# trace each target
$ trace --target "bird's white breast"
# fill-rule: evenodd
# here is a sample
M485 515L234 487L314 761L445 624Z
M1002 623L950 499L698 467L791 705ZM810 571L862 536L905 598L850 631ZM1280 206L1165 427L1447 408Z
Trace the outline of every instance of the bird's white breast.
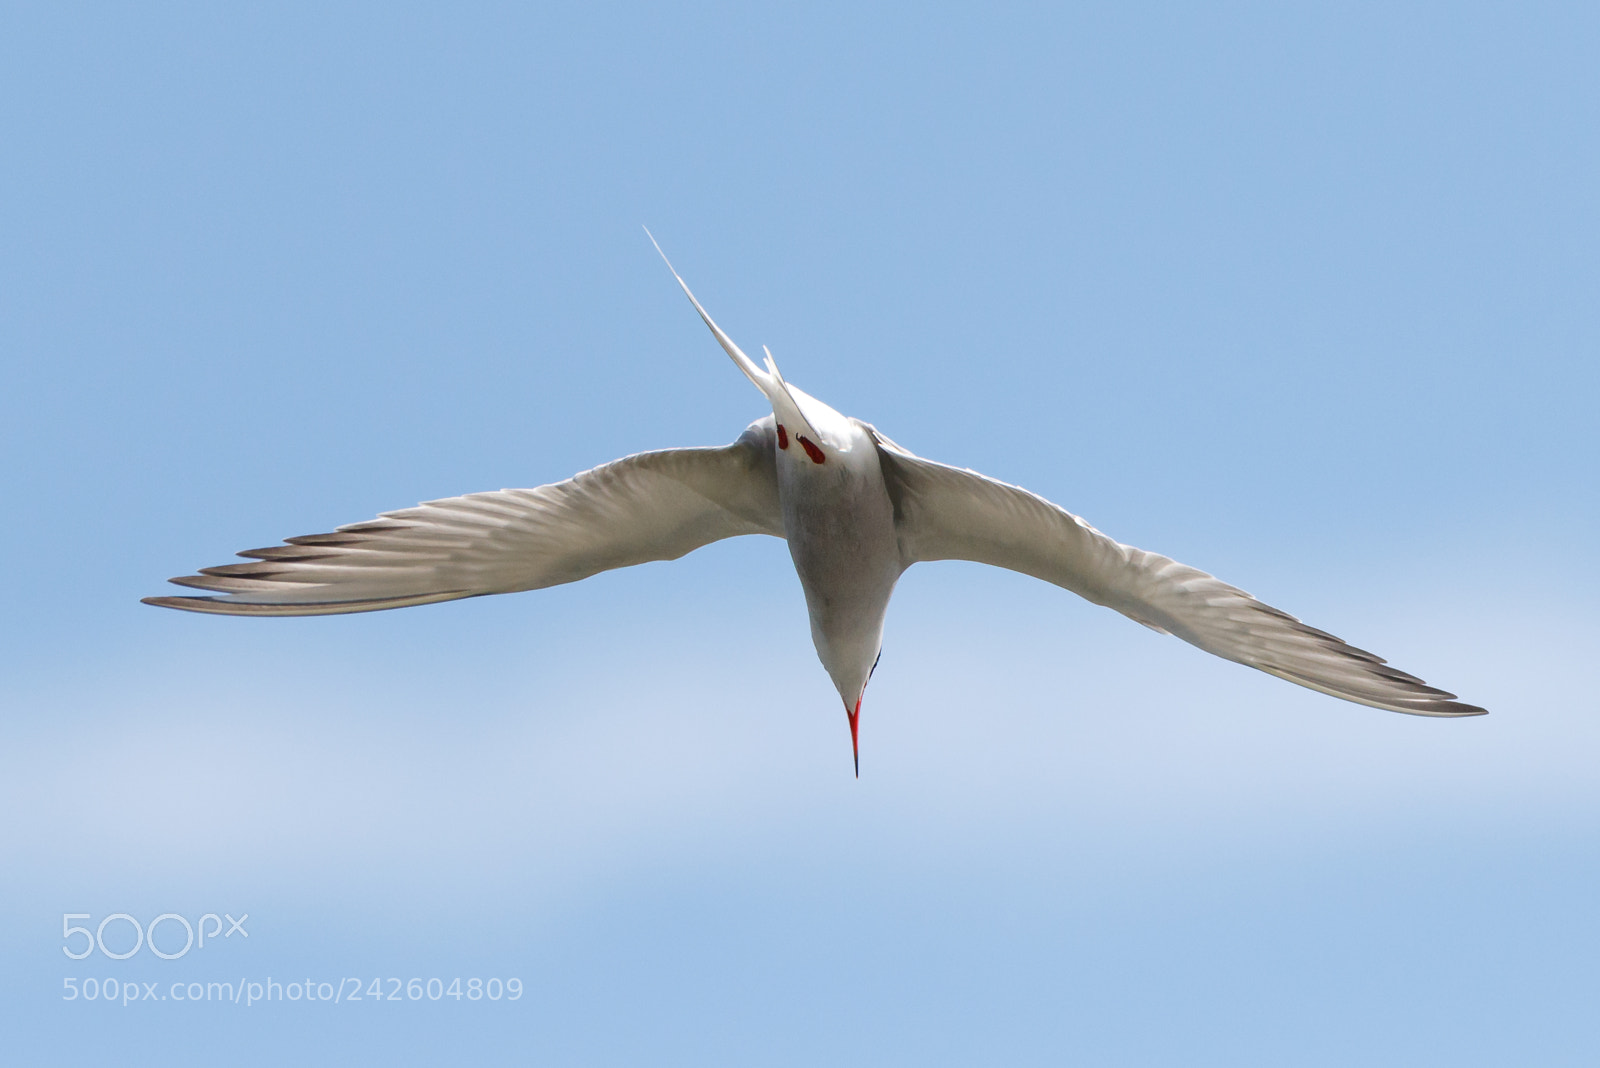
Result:
M868 433L855 420L841 420L843 427L830 427L824 462L816 463L795 443L776 453L779 494L788 545L807 600L816 650L842 694L863 686L880 649L884 617L891 593L902 569L891 501L886 488L877 450Z

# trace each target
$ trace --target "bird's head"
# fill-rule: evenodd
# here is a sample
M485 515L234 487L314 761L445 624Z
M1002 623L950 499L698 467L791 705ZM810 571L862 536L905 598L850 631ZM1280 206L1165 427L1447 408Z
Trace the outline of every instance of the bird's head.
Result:
M845 706L850 731L855 774L859 779L859 723L865 688L881 657L881 644L876 655L865 672L844 673L845 681L841 681L841 674L834 671L832 665L827 665Z
M857 616L846 626L831 625L820 618L815 605L811 604L811 628L813 640L820 659L842 701L849 725L854 763L859 777L859 724L865 690L881 659L883 634L883 616L879 613Z

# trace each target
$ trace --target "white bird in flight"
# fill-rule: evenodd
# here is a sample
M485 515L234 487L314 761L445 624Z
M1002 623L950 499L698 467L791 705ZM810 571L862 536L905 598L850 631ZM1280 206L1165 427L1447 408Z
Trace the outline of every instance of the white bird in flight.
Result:
M785 539L804 592L815 648L845 706L859 777L859 715L865 687L879 659L887 605L900 575L916 562L955 559L996 565L1045 580L1221 657L1348 701L1409 714L1455 718L1486 713L1196 568L1112 540L1080 518L1025 489L914 455L861 420L846 417L785 381L767 349L763 368L755 364L712 319L668 261L673 275L717 341L773 408L727 447L665 449L631 455L553 484L442 499L239 555L253 562L212 567L169 581L223 595L144 598L144 603L206 613L259 616L300 616L361 612L548 587L634 564L678 558L711 542L739 535L766 534Z

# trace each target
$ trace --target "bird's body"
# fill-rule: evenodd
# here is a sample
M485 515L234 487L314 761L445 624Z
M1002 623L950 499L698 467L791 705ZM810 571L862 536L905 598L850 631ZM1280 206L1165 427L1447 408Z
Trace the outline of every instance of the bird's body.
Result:
M639 453L550 485L449 498L241 555L254 562L212 568L171 581L224 596L146 598L147 603L195 611L239 615L308 615L368 611L555 585L648 560L673 559L712 541L748 533L784 537L803 588L816 650L847 710L854 745L862 695L881 652L885 616L894 586L906 568L920 561L965 558L1039 577L1213 653L1337 697L1389 710L1432 716L1476 715L1484 712L1195 568L1116 542L1056 505L1015 486L915 456L859 420L847 417L783 381L769 352L760 369L718 328L684 284L683 289L722 347L772 404L773 414L753 422L731 446Z
M903 570L891 500L870 428L825 409L838 420L836 433L818 429L825 439L843 440L843 447L826 447L826 462L817 464L799 448L779 449L776 459L780 503L786 539L806 599L814 644L840 695L854 693L855 701L845 700L853 714L881 649L884 621L892 591ZM814 401L807 409L827 408Z

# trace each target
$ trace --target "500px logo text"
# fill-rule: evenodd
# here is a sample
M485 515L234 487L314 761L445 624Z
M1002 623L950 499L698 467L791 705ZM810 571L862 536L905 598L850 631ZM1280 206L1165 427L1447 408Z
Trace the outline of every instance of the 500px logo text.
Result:
M116 960L128 959L147 946L151 953L165 961L183 957L193 948L205 948L207 939L230 938L236 933L248 939L250 933L243 927L250 914L244 912L237 920L230 914L205 913L194 923L180 914L168 912L157 916L144 925L128 913L116 913L105 916L92 931L88 927L75 925L76 920L93 921L92 914L63 914L63 952L69 959L80 960L86 958L97 948L105 957ZM121 950L108 947L106 941L108 926L112 933L114 946L127 946L129 933L132 937L131 948ZM162 937L168 948L164 950L157 943L157 929L163 929ZM183 933L183 945L173 950L180 929ZM82 937L81 951L75 951L75 938Z

